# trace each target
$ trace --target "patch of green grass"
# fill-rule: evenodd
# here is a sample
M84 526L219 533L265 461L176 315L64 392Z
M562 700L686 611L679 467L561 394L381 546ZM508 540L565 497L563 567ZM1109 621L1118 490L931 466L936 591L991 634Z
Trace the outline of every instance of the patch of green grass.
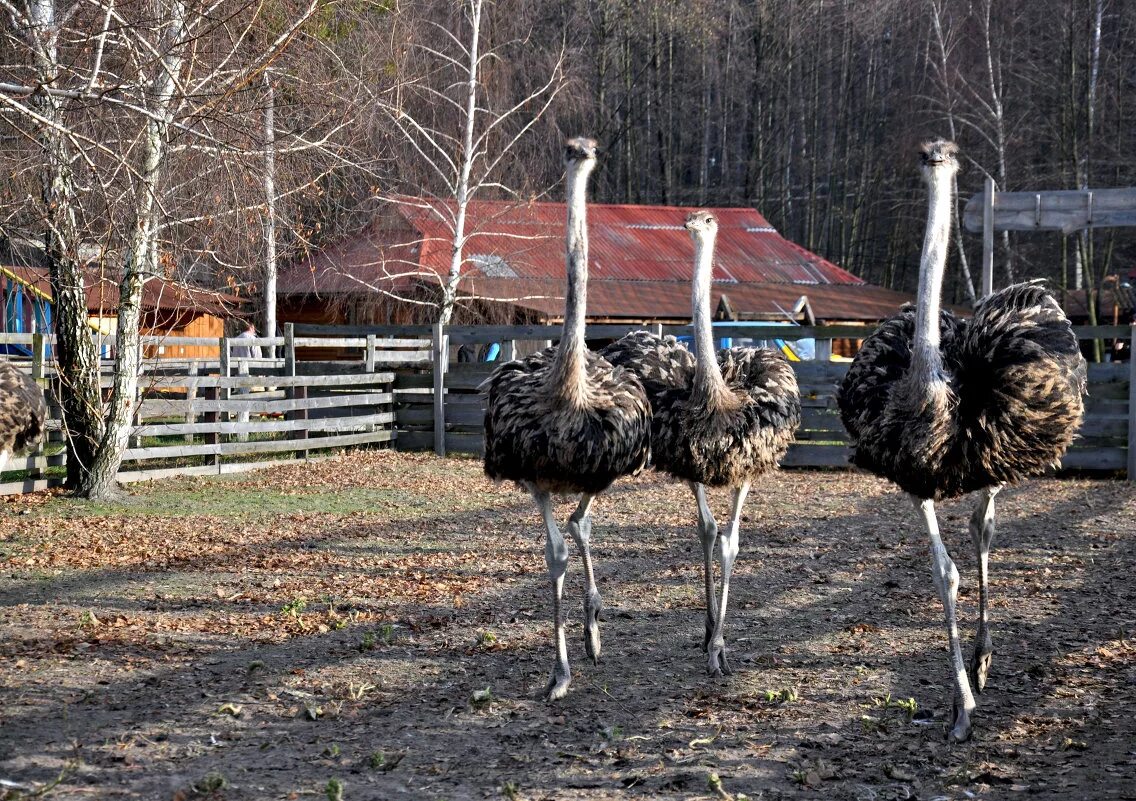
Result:
M197 793L206 794L217 792L225 788L228 783L224 775L219 772L210 772L193 784L193 788Z
M881 707L885 710L894 709L900 710L905 714L908 721L912 720L918 708L918 704L912 696L906 699L893 699L890 693L883 697L877 697L872 700L877 707Z
M307 601L302 597L296 597L282 605L279 611L283 614L293 617L298 617L306 609Z
M764 694L764 701L771 703L781 703L781 704L794 702L798 700L799 696L795 688L786 687L778 690L766 690Z

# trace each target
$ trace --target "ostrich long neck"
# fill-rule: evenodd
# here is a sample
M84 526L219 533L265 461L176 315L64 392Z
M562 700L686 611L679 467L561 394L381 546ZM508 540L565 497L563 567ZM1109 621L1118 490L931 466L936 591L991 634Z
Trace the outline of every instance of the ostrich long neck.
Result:
M695 273L692 288L692 309L696 355L696 368L694 386L696 392L707 398L715 398L726 392L726 386L716 357L712 329L710 308L715 234L701 230L695 238Z
M577 163L573 162L568 165L567 188L567 230L566 243L567 289L563 334L557 351L553 374L558 390L563 397L579 401L586 395L585 371L584 367L586 348L585 341L586 291L588 275L588 241L586 219L586 189L588 178L593 166L592 162Z
M928 180L929 192L929 209L920 267L914 340L913 369L921 378L930 381L941 380L942 360L940 349L940 327L941 289L947 258L951 221L951 180L949 171L933 168Z

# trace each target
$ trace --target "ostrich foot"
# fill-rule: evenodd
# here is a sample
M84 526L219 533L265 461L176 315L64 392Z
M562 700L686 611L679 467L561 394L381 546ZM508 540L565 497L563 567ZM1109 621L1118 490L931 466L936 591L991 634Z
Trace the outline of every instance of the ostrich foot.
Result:
M552 702L561 699L566 696L571 679L571 673L567 666L558 664L554 668L553 672L544 690L543 697L546 702Z
M598 664L601 650L601 642L599 622L601 620L602 602L599 592L592 592L585 598L585 612L586 618L584 642L587 654L592 660L594 664Z
M971 724L968 712L962 704L956 699L952 708L951 728L948 737L949 741L957 743L965 742L970 737L971 731Z
M976 692L981 693L986 683L992 660L993 647L988 644L981 647L976 647L972 660L971 669L971 675L972 683Z
M732 670L727 660L725 644L723 638L718 638L710 643L708 647L708 652L707 669L710 676L727 676L732 674Z

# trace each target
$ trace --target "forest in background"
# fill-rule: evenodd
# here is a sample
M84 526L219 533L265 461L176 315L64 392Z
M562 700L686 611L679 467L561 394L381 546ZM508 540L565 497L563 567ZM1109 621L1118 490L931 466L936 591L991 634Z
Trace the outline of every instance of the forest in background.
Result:
M594 199L605 202L756 207L784 235L875 284L912 289L925 214L915 146L930 135L955 138L961 146L960 200L979 192L988 174L1005 190L1124 186L1133 183L1132 81L1136 75L1136 4L1122 0L640 0L493 0L484 6L477 109L521 109L485 136L486 150L510 147L476 197L558 198L563 137L583 133L599 139L604 154L594 182ZM363 227L381 198L393 193L451 195L453 188L399 120L422 122L461 160L461 45L469 42L471 0L362 0L308 3L239 1L187 7L202 18L201 32L185 55L191 75L246 69L239 79L198 88L169 130L170 145L160 181L160 235L167 271L187 280L255 293L261 289L266 217L271 219L281 262ZM1048 276L1057 288L1099 283L1105 273L1127 274L1135 250L1123 228L1083 237L1046 234L1002 236L996 254L996 287L1027 276ZM0 116L9 125L2 157L14 180L0 193L1 233L8 241L42 236L42 213L25 201L41 191L28 121L6 104ZM99 191L80 192L84 236L114 254L114 210L130 172L93 149L88 169L115 172ZM107 151L128 152L132 141L121 106L101 115L93 95L63 106L61 113ZM65 62L77 63L99 49L100 17L115 4L90 3L66 19ZM957 237L946 296L965 304L978 280L979 237ZM32 84L18 30L10 27L0 47L0 69L13 84ZM309 18L269 64L252 64L252 55L300 11ZM124 26L144 17L148 3L119 3ZM274 204L265 203L266 151L271 144Z

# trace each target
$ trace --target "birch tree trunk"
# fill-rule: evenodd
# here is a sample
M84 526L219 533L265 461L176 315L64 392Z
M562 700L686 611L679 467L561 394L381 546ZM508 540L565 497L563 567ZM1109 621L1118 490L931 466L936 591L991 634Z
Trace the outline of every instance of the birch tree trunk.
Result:
M443 295L438 321L442 325L448 325L452 318L464 257L466 216L470 198L470 180L475 156L473 142L476 123L478 78L480 63L479 49L483 0L470 0L471 30L468 52L469 58L466 85L467 90L463 123L462 146L456 190L456 213L451 250L451 261L443 288Z
M270 70L265 70L264 81L267 93L267 100L264 115L264 138L265 142L264 165L264 193L265 197L264 232L265 258L263 288L263 321L262 336L276 337L277 256L276 251L276 213L275 162L275 94ZM276 352L274 345L266 349L266 355L270 358L275 358Z
M147 278L157 274L158 262L157 238L159 205L157 201L173 101L183 64L183 43L186 37L186 5L180 0L166 0L158 51L161 55L145 97L150 112L145 125L141 147L141 164L138 170L135 217L125 258L117 321L117 347L115 357L113 385L106 415L106 428L93 464L79 488L79 494L90 499L113 498L119 494L116 476L130 437L137 400L140 362L140 328L142 291Z

